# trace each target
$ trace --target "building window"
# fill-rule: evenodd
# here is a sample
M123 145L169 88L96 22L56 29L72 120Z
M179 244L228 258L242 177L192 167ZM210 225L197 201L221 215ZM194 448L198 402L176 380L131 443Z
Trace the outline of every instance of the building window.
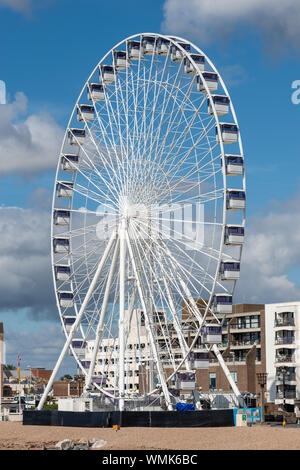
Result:
M235 383L236 385L237 383L237 372L230 372L232 378Z
M209 373L209 389L216 389L216 373Z

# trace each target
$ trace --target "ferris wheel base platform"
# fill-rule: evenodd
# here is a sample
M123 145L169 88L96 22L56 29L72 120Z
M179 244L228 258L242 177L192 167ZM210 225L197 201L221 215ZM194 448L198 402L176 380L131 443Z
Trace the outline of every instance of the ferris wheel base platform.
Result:
M119 425L123 427L157 427L161 428L178 427L227 427L234 426L234 414L233 409L220 409L216 410L180 411L110 411L88 412L81 412L50 410L24 410L23 417L23 425L35 425L77 427L85 427L92 428L96 427L105 428L109 428L115 425Z

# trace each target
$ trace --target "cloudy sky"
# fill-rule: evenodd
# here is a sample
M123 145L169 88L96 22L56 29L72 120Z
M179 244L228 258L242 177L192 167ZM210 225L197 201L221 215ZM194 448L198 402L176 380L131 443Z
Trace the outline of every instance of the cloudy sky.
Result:
M247 176L247 240L243 254L242 275L234 301L270 302L300 299L300 210L299 206L300 184L300 105L292 103L292 83L300 79L300 4L298 0L185 0L157 0L147 3L134 0L130 2L91 0L80 1L66 0L0 0L0 36L1 46L0 69L0 237L0 321L4 321L7 341L7 362L15 363L20 349L23 365L52 367L63 341L52 289L49 249L50 205L55 169L62 136L75 100L90 71L108 49L125 37L143 31L162 32L182 36L195 42L209 55L227 83L235 106L243 138ZM74 371L69 358L65 361L64 370ZM6 84L6 105L4 99L4 88L2 81Z

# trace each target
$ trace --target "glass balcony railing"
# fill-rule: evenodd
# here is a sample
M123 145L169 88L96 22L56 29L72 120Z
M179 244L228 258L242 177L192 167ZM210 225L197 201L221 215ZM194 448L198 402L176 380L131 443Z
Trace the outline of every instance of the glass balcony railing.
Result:
M286 398L291 399L295 399L296 397L296 391L293 391L289 390L284 392L277 392L276 394L276 398L278 399L282 399Z
M294 362L295 359L294 356L287 355L285 356L278 356L275 358L275 362L279 363L286 362Z
M295 326L295 322L294 319L287 319L283 318L281 319L276 319L274 325L275 327L288 326Z
M285 374L284 381L285 382L294 381L296 380L296 374L294 373L288 373L290 374ZM276 376L276 381L278 381L283 382L283 376L279 374L279 375Z
M295 342L295 338L293 337L279 337L275 339L275 343L276 345L287 344L293 344Z
M246 361L246 357L237 357L233 359L231 355L230 357L227 357L223 358L225 362L231 363L236 362L234 363L244 362ZM213 363L217 363L219 362L218 359L214 358L209 360L211 361L209 362Z
M259 340L255 340L251 341L252 340L244 341L240 341L236 340L231 342L231 346L248 346L250 347L254 345L259 345L260 343L260 341Z
M247 323L234 323L230 325L230 329L247 329L260 328L260 322L256 321L255 322Z

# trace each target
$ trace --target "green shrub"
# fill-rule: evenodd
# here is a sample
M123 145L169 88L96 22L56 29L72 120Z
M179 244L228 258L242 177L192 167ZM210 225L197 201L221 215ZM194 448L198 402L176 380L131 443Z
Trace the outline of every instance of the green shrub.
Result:
M58 404L45 404L43 407L43 409L48 410L57 410L58 408Z

